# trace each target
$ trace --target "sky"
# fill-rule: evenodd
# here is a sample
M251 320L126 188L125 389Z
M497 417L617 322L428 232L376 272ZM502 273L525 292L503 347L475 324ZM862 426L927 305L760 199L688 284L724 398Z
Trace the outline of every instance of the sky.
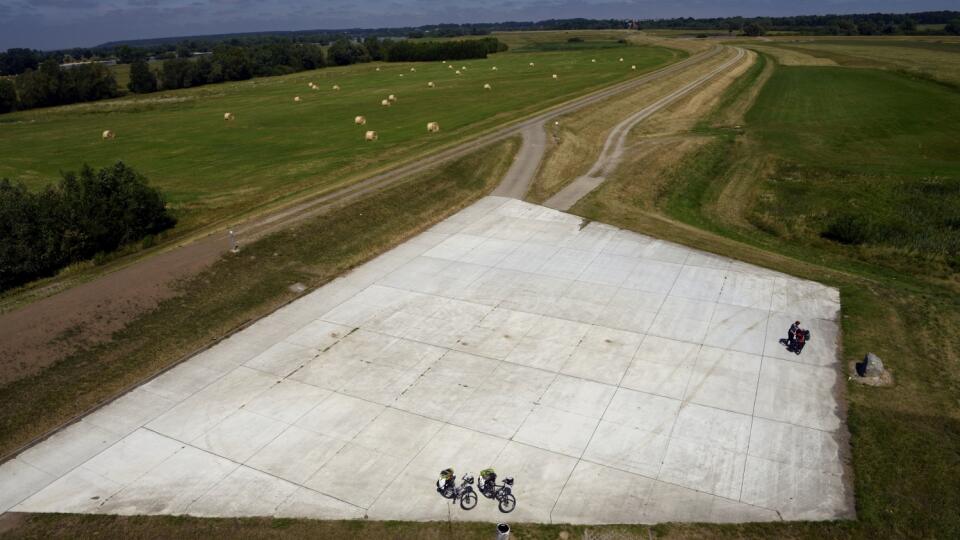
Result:
M0 50L15 47L50 49L91 46L114 40L258 31L414 26L427 24L539 20L553 18L654 18L736 16L770 16L806 14L923 11L949 9L960 10L960 0L496 0L119 0L0 0Z

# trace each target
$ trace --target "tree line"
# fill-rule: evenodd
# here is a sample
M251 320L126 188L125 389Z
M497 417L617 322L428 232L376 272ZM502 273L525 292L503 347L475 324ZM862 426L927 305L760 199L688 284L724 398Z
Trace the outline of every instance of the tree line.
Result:
M108 67L95 63L79 65L68 69L62 68L57 61L51 58L42 62L36 70L30 69L13 78L0 79L0 113L29 109L105 99L120 96L120 91L112 72Z
M167 211L162 195L149 185L143 176L121 162L96 170L84 165L79 173L65 173L58 184L36 193L28 191L23 184L14 184L6 179L0 180L0 292L38 278L52 275L68 265L114 251L121 246L147 238L173 226L176 221Z
M279 75L322 68L328 64L343 65L373 61L389 61L393 62L450 60L485 58L488 54L506 50L507 46L494 38L442 41L413 41L370 38L360 42L341 37L332 44L326 54L320 45L289 42L277 42L246 47L219 45L209 54L195 56L188 51L163 62L161 69L154 69L142 54L134 58L130 66L130 78L127 88L130 92L143 94L157 91L194 87L221 82L247 80L253 77ZM47 58L35 69L30 68L13 78L0 79L0 113L116 97L121 94L111 70L102 64L91 63L65 68L60 66L54 58Z
M731 33L741 31L750 35L760 29L761 33L768 30L794 32L803 34L826 35L937 34L941 33L960 35L960 11L932 11L900 14L886 13L877 13L834 15L810 15L775 17L756 17L752 18L736 17L706 18L697 19L691 18L656 19L634 21L634 27L641 29L655 29L726 30ZM920 30L918 25L942 25L946 25L943 31L931 30Z

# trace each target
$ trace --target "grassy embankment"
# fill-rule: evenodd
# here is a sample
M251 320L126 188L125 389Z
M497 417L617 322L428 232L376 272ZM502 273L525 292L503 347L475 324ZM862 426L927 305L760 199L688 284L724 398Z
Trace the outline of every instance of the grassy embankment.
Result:
M660 532L694 536L726 535L796 537L959 537L960 531L960 489L955 471L960 470L960 300L956 252L960 235L960 163L955 126L960 115L960 92L940 84L888 71L839 67L777 67L749 110L741 129L715 120L726 116L720 111L695 131L712 139L658 178L631 177L628 171L589 196L573 209L575 213L833 285L841 289L844 369L869 350L880 355L897 380L892 388L872 388L848 382L848 423L851 434L857 517L853 522L737 526L663 526ZM749 95L749 85L737 84L722 102L731 109ZM838 220L847 227L854 244L829 240ZM744 79L758 78L763 68L759 63ZM649 181L660 186L652 192L643 187Z

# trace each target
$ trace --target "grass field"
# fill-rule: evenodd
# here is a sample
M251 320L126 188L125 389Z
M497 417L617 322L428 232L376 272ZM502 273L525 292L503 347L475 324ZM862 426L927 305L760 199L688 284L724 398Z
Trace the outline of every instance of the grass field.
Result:
M956 231L939 220L956 219L958 170L954 130L959 93L942 85L886 71L840 67L782 67L767 59L774 71L743 119L731 119L721 111L709 116L724 123L704 123L689 136L710 141L694 148L678 165L664 169L656 179L628 174L631 166L573 208L575 214L665 238L838 287L841 291L844 367L871 351L879 355L895 377L893 388L874 388L849 382L846 389L857 519L850 522L728 526L660 526L653 531L666 537L891 538L955 538L960 536L960 514L943 510L960 506L960 488L954 479L960 463L960 349L960 302L956 269L932 254L955 240ZM906 242L889 231L862 246L845 246L819 238L833 211L866 215L873 226L891 226L898 222L920 242ZM733 110L750 97L749 85L733 85L721 105ZM764 65L759 63L743 79L761 81ZM728 205L729 196L746 200Z
M960 38L948 36L924 37L901 36L877 38L865 37L837 38L784 38L762 43L763 48L773 48L805 54L848 67L877 68L906 72L922 78L929 78L960 87Z
M58 108L16 113L0 117L0 176L23 182L37 190L59 176L60 171L78 169L84 162L98 167L121 159L141 172L162 189L180 220L179 232L299 193L334 188L393 162L404 160L594 89L631 77L677 59L682 53L658 47L629 46L614 49L498 54L488 59L458 62L456 68L466 67L461 76L439 62L415 64L368 64L322 70ZM428 121L439 121L442 132L429 135L424 127ZM379 132L379 141L364 143L363 132L369 129ZM379 103L390 94L398 95L399 102L388 109ZM100 139L101 131L111 128L118 136L109 142ZM355 126L355 115L366 115L367 126ZM236 114L235 122L224 122L225 111ZM307 88L310 81L318 83L319 92ZM343 89L337 93L330 88L336 83ZM428 80L436 84L435 90L427 87ZM483 90L484 83L492 84L492 90Z

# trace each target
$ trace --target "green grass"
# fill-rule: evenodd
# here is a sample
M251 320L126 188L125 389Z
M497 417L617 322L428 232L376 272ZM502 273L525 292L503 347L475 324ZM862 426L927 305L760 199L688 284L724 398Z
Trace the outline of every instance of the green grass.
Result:
M494 145L367 198L246 246L239 256L227 256L210 268L180 284L177 297L162 302L157 308L135 319L104 343L79 351L32 376L0 387L0 457L126 387L138 383L182 357L210 344L251 319L262 317L296 296L286 288L297 281L313 289L364 261L419 232L492 189L508 168L519 143L513 139Z
M610 50L496 54L487 59L457 62L468 69L459 76L439 62L411 64L367 64L181 90L66 107L23 112L0 116L0 176L22 181L36 190L58 177L60 171L76 169L84 162L96 167L122 160L147 176L166 196L180 219L179 232L301 193L333 188L396 161L406 159L600 87L636 76L677 58L681 53L658 47L635 46ZM379 131L380 140L372 144L362 140L366 129ZM425 126L428 121L439 121L442 132L428 135ZM399 102L388 109L379 103L390 94L397 94ZM118 137L108 142L100 139L101 131L111 128ZM367 116L366 127L354 126L355 115ZM236 114L235 122L224 122L225 111ZM319 92L308 89L310 80L321 86ZM492 91L483 91L484 82L492 85ZM336 83L343 89L337 93L330 88ZM437 87L429 90L426 82L433 81ZM621 55L629 62L615 62ZM636 63L638 72L627 69Z
M747 115L744 132L731 132L716 125L713 139L665 174L664 191L655 208L647 210L634 203L641 183L628 176L605 184L573 209L578 214L831 285L840 289L842 306L841 370L849 375L849 364L870 350L881 357L896 379L893 388L876 388L847 383L846 396L857 518L853 522L789 523L727 527L696 525L655 527L654 532L684 537L871 538L960 538L960 488L954 471L960 470L960 388L960 297L954 272L922 264L898 251L895 258L865 247L838 246L814 234L824 222L821 213L850 208L884 217L905 214L920 222L957 209L954 182L922 182L931 160L955 166L956 157L914 151L918 142L935 149L950 146L954 111L927 109L953 103L942 86L889 73L847 68L777 68ZM747 215L727 215L717 204L725 188L739 181L757 187L747 195L756 203L744 207ZM782 165L760 179L741 177L739 171L766 170L746 165L767 162L771 157ZM928 226L925 232L942 243L951 232ZM770 220L759 228L749 214L767 210ZM912 139L901 138L898 129L911 134ZM710 133L701 127L698 137Z
M960 93L936 84L883 71L826 67L779 67L764 88L746 119L748 126L767 152L778 156L778 172L765 183L765 195L757 200L753 219L766 222L784 236L811 242L828 228L846 224L851 227L852 243L896 248L910 265L914 257L927 257L943 260L949 265L960 265L960 153L957 148L956 127L960 120Z

